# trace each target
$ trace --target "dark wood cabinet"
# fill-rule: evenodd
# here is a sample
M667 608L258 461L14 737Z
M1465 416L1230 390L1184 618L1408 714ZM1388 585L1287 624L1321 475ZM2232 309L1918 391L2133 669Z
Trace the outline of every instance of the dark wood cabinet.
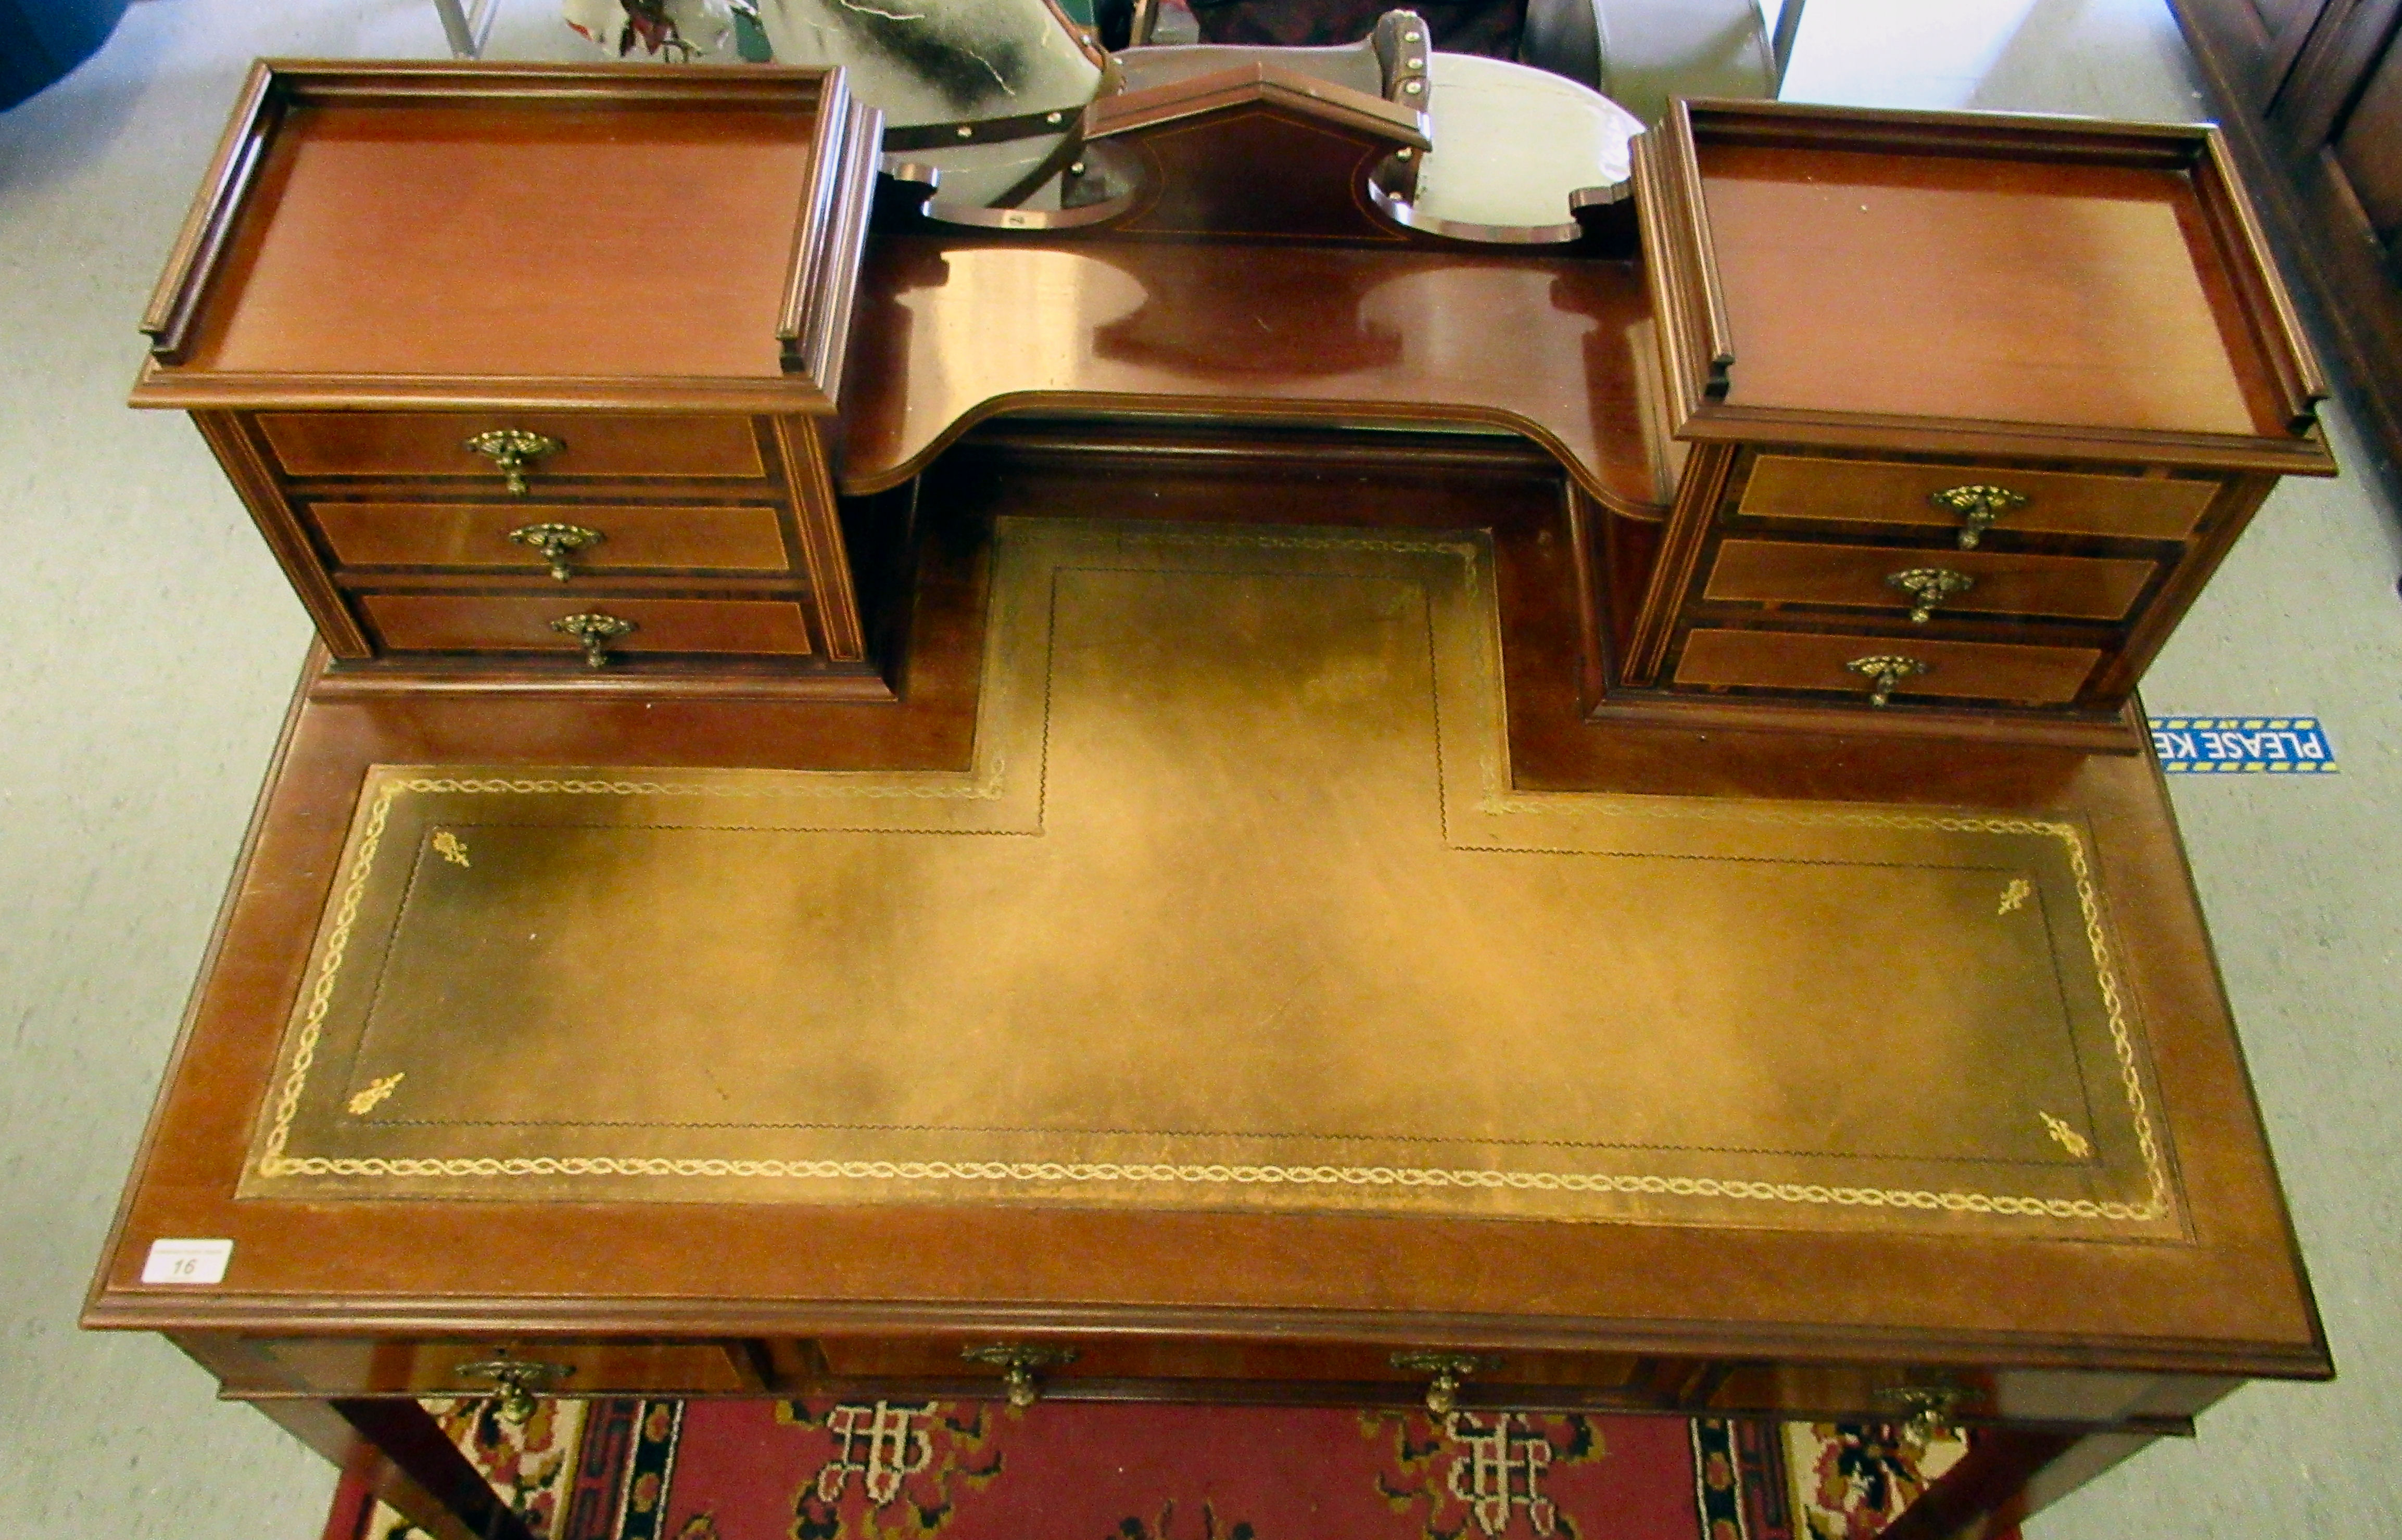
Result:
M2274 237L2313 296L2389 487L2402 490L2402 4L2395 0L2171 0L2238 161L2245 171Z

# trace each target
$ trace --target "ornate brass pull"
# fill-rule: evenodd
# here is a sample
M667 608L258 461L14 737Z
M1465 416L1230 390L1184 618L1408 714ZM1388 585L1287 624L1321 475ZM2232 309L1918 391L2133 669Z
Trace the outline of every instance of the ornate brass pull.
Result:
M1969 1396L1968 1392L1955 1384L1940 1383L1916 1386L1887 1387L1875 1392L1877 1401L1897 1405L1910 1413L1904 1426L1905 1437L1921 1444L1955 1435L1952 1416Z
M2009 512L2028 502L2026 496L1991 484L1970 484L1942 489L1929 494L1929 502L1959 516L1964 523L1957 538L1961 549L1976 549L1985 529Z
M551 628L574 639L582 644L587 666L594 668L603 667L608 660L608 647L612 641L637 629L636 623L602 613L587 612L570 615L549 622Z
M522 526L508 531L506 538L512 542L531 547L548 562L551 575L559 582L567 582L573 573L572 557L605 539L600 531L584 527L559 523L537 523Z
M488 1382L497 1394L498 1410L504 1421L522 1424L534 1414L537 1400L573 1374L573 1366L538 1360L510 1358L503 1354L490 1359L458 1365L453 1373L462 1380Z
M475 434L463 442L466 450L489 457L506 478L506 489L511 495L524 496L528 490L526 473L541 460L564 450L563 442L546 435L518 429L496 429Z
M1885 707L1895 687L1904 680L1931 672L1932 666L1916 659L1900 655L1878 654L1850 660L1845 666L1848 670L1870 677L1874 681L1870 704L1879 708Z
M1424 1398L1429 1413L1438 1417L1446 1416L1457 1407L1457 1393L1464 1379L1488 1364L1482 1355L1437 1351L1412 1351L1392 1354L1390 1361L1396 1368L1432 1376Z
M1021 1409L1032 1406L1040 1397L1040 1389L1036 1370L1072 1363L1078 1354L1074 1348L1015 1344L996 1344L964 1349L961 1356L967 1361L1001 1368L1008 1404Z
M1939 605L1974 587L1974 579L1967 573L1946 568L1914 568L1889 574L1885 580L1888 584L1910 596L1915 602L1909 619L1914 624L1926 624Z

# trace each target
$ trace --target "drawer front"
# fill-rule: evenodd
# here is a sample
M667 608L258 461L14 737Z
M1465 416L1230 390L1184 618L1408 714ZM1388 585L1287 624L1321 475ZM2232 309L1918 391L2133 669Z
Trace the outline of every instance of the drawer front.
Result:
M476 1367L512 1360L527 1365L542 1393L569 1396L633 1393L735 1393L756 1386L756 1373L747 1373L739 1351L726 1344L707 1342L575 1341L500 1343L466 1341L383 1342L338 1339L268 1339L255 1344L296 1388L324 1395L416 1393L432 1395L489 1394L496 1387L491 1374Z
M553 592L499 595L421 594L365 594L354 599L389 652L526 652L579 653L583 644L554 627L553 622L582 613L600 614L631 624L633 629L607 640L608 653L731 653L808 655L812 650L803 607L795 598L702 599L580 596Z
M412 503L318 501L306 509L340 567L402 566L546 572L550 565L541 550L545 525L554 527L573 547L561 557L573 572L685 571L781 572L793 570L776 507L759 505L725 506L601 505L566 502Z
M1893 698L1940 697L1989 700L2029 706L2057 706L2073 701L2102 655L2098 650L1831 634L1697 629L1688 635L1673 678L1679 688L1733 687L1841 694L1867 699L1874 684L1869 676L1847 666L1870 656L1901 656L1924 664L1926 671L1900 679L1893 687Z
M561 477L765 478L766 472L748 417L512 413L308 412L260 414L256 426L285 473L294 477L382 475L480 476L503 480L494 460L467 447L468 438L489 431L514 429L544 435L561 447L531 462L525 474L532 485Z
M1427 1384L1428 1371L1395 1364L1395 1348L1366 1344L1111 1338L1065 1344L1075 1357L1042 1367L1040 1377L1065 1387L1078 1381L1162 1382L1198 1381L1294 1385L1312 1383L1390 1384L1406 1397ZM817 1372L836 1380L869 1382L948 1382L999 1378L1000 1368L969 1360L967 1352L1001 1343L964 1340L822 1338L815 1343L821 1359ZM1571 1386L1657 1400L1650 1373L1651 1362L1632 1354L1523 1353L1481 1355L1484 1362L1469 1379L1479 1383Z
M2189 536L2220 489L2217 482L1762 455L1757 458L1737 508L1743 518L1914 527L1961 527L1961 515L1932 501L1939 492L1967 487L1994 486L2025 499L2001 515L1991 527L1995 531L2078 534L2116 538L2180 541Z
M2023 614L2108 622L2122 621L2152 578L2157 565L2145 560L2054 557L1990 552L1803 543L1760 540L1727 540L1719 547L1703 591L1705 600L1786 604L1810 604L1909 613L1914 603L1909 592L1889 581L1894 575L1913 571L1949 572L1969 580L1967 589L1946 593L1936 614Z

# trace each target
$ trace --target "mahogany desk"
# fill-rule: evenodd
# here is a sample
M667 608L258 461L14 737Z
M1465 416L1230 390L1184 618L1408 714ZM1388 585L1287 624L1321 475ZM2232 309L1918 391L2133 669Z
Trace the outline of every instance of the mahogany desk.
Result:
M1912 740L1590 727L1578 708L1571 498L1553 463L1511 445L1404 440L1384 469L1323 437L1231 433L1177 453L1154 445L1150 486L1082 474L1077 428L998 424L955 449L932 480L900 704L567 702L484 696L299 697L87 1318L94 1326L159 1330L328 1458L373 1464L387 1496L442 1533L511 1533L510 1521L407 1396L490 1382L460 1368L507 1354L572 1372L531 1387L567 1392L994 1394L1001 1369L961 1358L984 1346L1076 1350L1039 1371L1042 1395L1411 1403L1428 1384L1393 1354L1437 1349L1472 1356L1461 1405L1900 1417L1929 1402L1977 1432L1967 1459L1903 1521L1904 1534L1942 1534L2032 1509L2189 1419L2247 1379L2331 1372L2157 773L2146 758L2028 746L1967 754ZM1889 818L1957 810L2077 829L2100 908L2085 917L2104 930L2132 1055L2089 1083L2140 1086L2156 1148L2152 1184L2104 1096L2056 1153L2091 1134L2088 1203L2014 1211L1638 1200L1598 1219L1374 1202L1263 1205L1222 1199L963 1200L945 1190L779 1191L512 1191L471 1177L255 1182L283 1042L371 764L711 767L970 771L986 639L989 585L1013 578L1008 544L1061 526L1001 516L1139 507L1237 593L1245 563L1302 560L1281 529L1249 556L1230 517L1288 524L1300 502L1330 542L1373 522L1364 560L1418 530L1447 550L1462 527L1488 529L1513 791L1850 804ZM1890 1081L1897 1127L1915 1100L1973 1108L2043 1073L2051 1050L1983 1037L1981 1061L1896 1059L1891 1024L1862 1023L1857 1079ZM1808 906L1641 937L1643 949L1738 963L1761 948L1861 952L1858 921L1894 922L1891 906L1873 914ZM150 1243L163 1237L231 1239L232 1266L216 1287L140 1282ZM459 855L502 878L505 831L461 817ZM1925 1127L1974 1190L2026 1150L1953 1148ZM1807 1148L1834 1115L1807 1103L1766 1115ZM1892 1174L1923 1153L1871 1153L1814 1169ZM2005 925L2009 887L1980 875L1970 912ZM532 1110L573 1091L516 1081L500 1102ZM1097 570L1158 567L1139 530ZM1574 1063L1525 1066L1527 1093L1580 1079ZM1587 977L1597 1011L1643 983ZM427 873L466 879L419 830ZM396 1106L443 1065L417 1059ZM1743 1051L1700 1078L1743 1071Z
M193 409L319 622L324 652L297 698L85 1320L166 1333L221 1380L441 1534L521 1533L414 1396L879 1393L1290 1400L1945 1421L1974 1430L1969 1454L1900 1522L1896 1540L2005 1526L2254 1379L2332 1372L2159 777L2125 726L2134 676L2279 474L2330 469L2309 411L2317 382L2208 132L1704 103L1636 150L1643 247L1461 248L1380 213L1416 115L1269 71L1111 99L1086 128L1137 166L1100 232L866 233L877 126L829 75L291 65L257 75L156 305L140 402ZM1965 346L1906 324L1907 399L1860 377L1818 406L1791 396L1846 340L1831 304L1796 339L1775 297L1797 201L1837 204L1862 252L1903 251L1892 315L1967 315ZM476 167L515 255L476 314L629 313L626 325L477 326L439 281L407 288L343 253L484 229L420 216L418 183L358 171L424 158ZM669 147L716 192L638 179L644 256L673 247L736 290L711 327L679 328L621 252L627 211L537 169L575 165L614 134ZM222 1277L145 1273L172 1241L216 1243ZM558 242L626 296L561 292ZM1990 231L2052 281L2003 282Z

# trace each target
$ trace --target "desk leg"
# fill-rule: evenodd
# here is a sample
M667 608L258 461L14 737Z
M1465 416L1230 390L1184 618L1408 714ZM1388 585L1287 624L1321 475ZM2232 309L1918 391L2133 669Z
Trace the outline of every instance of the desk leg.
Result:
M2039 1471L2083 1442L2083 1436L2070 1432L1984 1427L1976 1429L1965 1455L1882 1532L1880 1540L1964 1540L2009 1531L2030 1510L2022 1493Z
M512 1510L416 1399L403 1398L335 1399L329 1403L333 1409L405 1476L456 1518L476 1540L535 1540L525 1521Z

